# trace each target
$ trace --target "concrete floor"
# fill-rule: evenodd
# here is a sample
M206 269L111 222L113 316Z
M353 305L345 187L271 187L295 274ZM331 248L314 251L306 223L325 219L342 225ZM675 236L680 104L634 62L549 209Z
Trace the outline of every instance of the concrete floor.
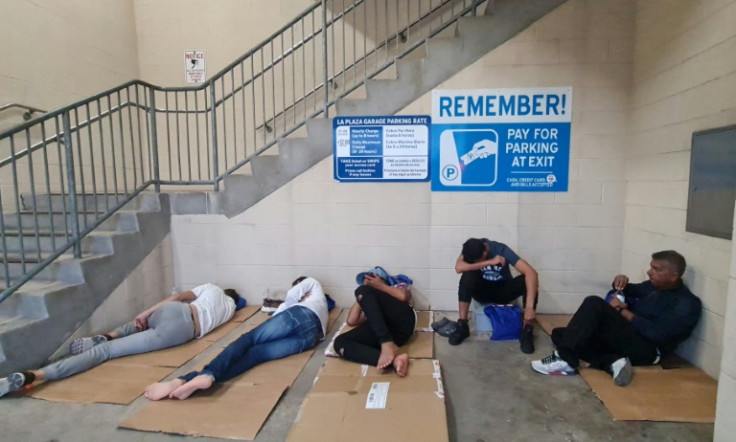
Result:
M649 422L615 422L581 377L546 377L533 372L529 366L529 361L548 355L552 350L550 338L540 329L535 331L537 350L533 355L521 354L517 342L492 342L485 336L475 334L460 346L451 347L446 339L436 335L434 356L441 361L447 397L447 415L450 439L458 442L513 441L607 441L611 440L644 441L710 441L713 436L713 425ZM117 429L116 424L140 409L148 401L142 396L127 406L100 404L64 404L26 398L0 398L0 441L74 442L97 441L114 442L145 441L222 441L222 439L188 437ZM324 359L323 353L326 343L322 342L293 386L283 397L257 436L256 441L283 442L304 398ZM184 373L201 361L209 360L214 354L205 351L175 373Z

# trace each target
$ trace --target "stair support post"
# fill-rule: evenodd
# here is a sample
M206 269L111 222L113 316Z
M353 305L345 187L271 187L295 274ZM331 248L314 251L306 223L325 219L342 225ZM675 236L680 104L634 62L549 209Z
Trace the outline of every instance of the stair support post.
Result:
M70 205L70 221L72 233L73 247L74 258L81 259L81 247L78 217L77 199L73 151L72 146L72 135L69 111L63 111L62 118L64 137L64 142L66 165L67 183L69 191Z
M160 180L159 159L159 155L157 137L156 108L155 103L155 90L149 87L149 101L150 105L149 110L151 133L150 135L151 139L151 152L152 152L154 187L156 193L160 193L161 184Z
M324 117L329 119L328 102L329 104L328 71L328 52L327 29L327 0L321 0L322 16L322 42L323 64L323 77L324 99Z
M213 182L215 191L219 191L218 151L217 140L216 98L215 85L215 81L212 81L209 86L211 108L210 112L212 131L212 152Z

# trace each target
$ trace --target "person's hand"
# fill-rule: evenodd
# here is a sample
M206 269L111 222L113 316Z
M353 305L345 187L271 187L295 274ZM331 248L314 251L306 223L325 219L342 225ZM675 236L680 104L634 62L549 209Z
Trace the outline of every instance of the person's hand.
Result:
M503 266L507 263L504 257L500 255L497 255L495 256L489 260L489 264L491 265L498 266Z
M378 289L382 289L387 286L387 283L381 278L373 274L366 274L364 278L364 284Z
M524 310L524 324L526 325L533 324L536 318L536 313L533 307L526 307Z
M625 275L617 275L614 279L613 284L613 288L618 291L619 290L623 290L629 282L629 278Z
M612 296L609 302L610 305L615 308L619 310L623 310L627 308L627 304L619 300L617 296Z
M153 312L145 311L135 317L134 322L134 324L139 331L143 331L148 329L148 319L152 313Z

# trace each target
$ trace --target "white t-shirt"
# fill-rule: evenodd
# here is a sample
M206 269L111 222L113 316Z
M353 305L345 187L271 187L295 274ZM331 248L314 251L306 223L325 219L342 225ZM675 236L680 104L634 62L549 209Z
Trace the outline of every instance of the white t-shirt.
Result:
M200 334L195 338L201 338L211 331L232 318L235 311L235 303L229 296L225 295L224 290L214 284L208 283L191 289L197 298L190 303L197 307L198 316L200 327Z
M323 338L326 334L326 329L328 314L328 308L323 288L319 282L314 278L308 277L288 290L285 300L273 314L276 315L290 307L297 305L301 305L308 308L318 316L322 327ZM311 294L305 298L304 297L307 293Z

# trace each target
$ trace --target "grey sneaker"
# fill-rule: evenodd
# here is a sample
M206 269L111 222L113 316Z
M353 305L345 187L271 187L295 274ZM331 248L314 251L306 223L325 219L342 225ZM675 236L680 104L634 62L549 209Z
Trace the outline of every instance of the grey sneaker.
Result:
M633 369L630 361L628 357L617 359L611 366L611 370L613 378L615 385L620 386L626 386L630 384L632 379L633 373Z
M102 335L97 335L97 336L81 338L73 340L70 344L69 350L72 355L77 355L89 350L95 346L107 341L106 337Z
M9 393L19 390L24 385L25 381L25 376L21 373L17 372L11 374L5 378L0 378L0 397L2 397Z
M458 327L458 323L449 319L445 317L443 319L432 324L433 330L439 334L444 337L448 337L456 331Z

